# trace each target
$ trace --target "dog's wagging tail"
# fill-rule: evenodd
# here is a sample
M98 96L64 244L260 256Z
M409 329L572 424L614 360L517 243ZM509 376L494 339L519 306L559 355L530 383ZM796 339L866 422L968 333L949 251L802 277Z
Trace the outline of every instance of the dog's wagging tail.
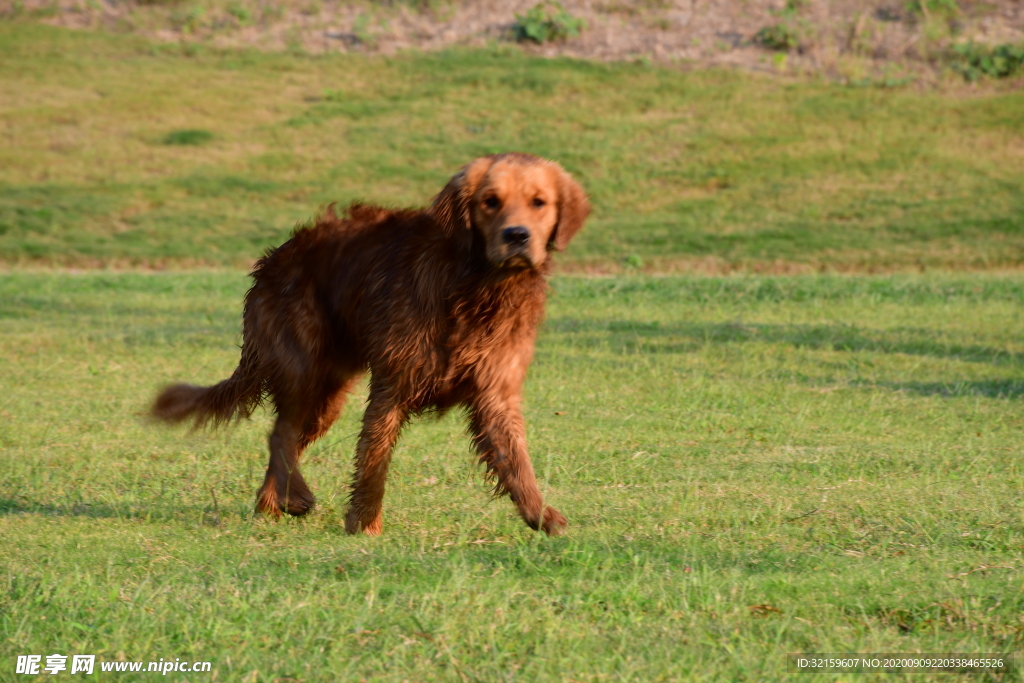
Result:
M235 418L249 417L253 411L263 400L262 384L257 378L255 382L236 371L231 377L212 386L206 387L182 383L168 386L159 394L152 407L151 414L159 420L173 424L191 420L196 428L212 424L218 426Z
M425 210L395 210L355 203L340 217L331 208L256 263L244 305L241 360L231 377L210 387L176 383L162 390L152 406L152 416L166 422L216 426L247 415L268 400L277 417L269 439L270 459L257 497L256 510L272 515L304 515L316 502L299 469L302 452L334 424L354 383L369 372L369 396L356 451L354 476L345 523L349 533L381 534L383 526L382 507L390 456L404 424L413 414L462 406L468 411L471 440L498 494L507 494L528 526L556 535L568 524L560 512L544 503L527 450L520 395L543 313L552 253L565 248L589 216L589 201L580 186L556 163L525 154L511 153L479 158L459 170Z

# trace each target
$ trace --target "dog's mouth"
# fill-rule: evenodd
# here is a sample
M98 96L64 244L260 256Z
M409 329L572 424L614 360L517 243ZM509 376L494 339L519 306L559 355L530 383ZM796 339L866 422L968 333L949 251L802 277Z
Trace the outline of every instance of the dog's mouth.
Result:
M509 256L500 266L504 269L509 269L514 270L532 268L534 263L524 254L517 253Z

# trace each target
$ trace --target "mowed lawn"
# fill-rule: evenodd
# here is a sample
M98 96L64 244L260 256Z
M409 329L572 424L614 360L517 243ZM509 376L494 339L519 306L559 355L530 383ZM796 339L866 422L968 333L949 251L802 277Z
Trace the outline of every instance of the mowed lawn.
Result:
M469 451L461 415L420 419L407 430L396 452L385 503L385 534L378 538L346 536L342 519L363 389L325 439L310 450L305 470L321 504L307 519L267 522L250 514L265 460L266 414L212 435L148 425L141 416L156 388L171 380L210 382L228 375L236 361L241 301L248 280L238 270L170 274L17 272L0 275L0 655L2 680L12 680L16 654L96 654L102 659L212 661L213 673L170 676L189 681L478 681L835 680L835 676L786 674L788 652L1011 652L1021 650L1024 447L1024 277L1014 275L557 278L525 394L530 450L546 496L571 519L567 537L547 538L524 528L507 499L492 500ZM150 680L154 674L97 674L95 680Z
M515 149L554 158L573 172L592 195L595 214L563 261L577 270L618 271L624 261L657 273L679 269L791 271L1021 267L1024 263L1024 92L1013 84L969 85L953 74L937 89L862 87L769 74L537 58L508 47L395 56L274 54L152 42L130 35L59 30L20 20L0 20L0 262L36 265L246 265L327 202L363 199L394 205L424 205L459 167L476 156Z
M1011 85L859 88L786 76L529 58L511 47L383 57L259 53L151 43L132 35L63 31L19 19L0 21L0 641L0 681L11 680L18 654L94 654L107 661L210 660L211 673L170 675L188 681L478 681L835 680L835 675L787 674L787 652L1009 653L1024 650L1024 413L1024 95ZM227 376L237 360L245 265L328 202L364 199L395 205L423 205L461 165L476 156L513 148L557 159L589 189L595 210L585 230L564 255L525 392L531 454L547 498L571 520L568 536L548 539L523 527L506 499L491 500L457 414L416 420L395 451L382 538L347 537L341 523L365 389L359 389L337 426L308 452L304 469L321 504L307 519L271 522L251 515L266 458L267 414L213 434L150 425L143 415L156 389L170 381L212 382ZM45 270L52 266L171 266L166 273ZM675 270L746 272L722 278L664 274ZM98 673L94 680L147 680L154 674ZM818 270L862 273L759 276L750 273Z

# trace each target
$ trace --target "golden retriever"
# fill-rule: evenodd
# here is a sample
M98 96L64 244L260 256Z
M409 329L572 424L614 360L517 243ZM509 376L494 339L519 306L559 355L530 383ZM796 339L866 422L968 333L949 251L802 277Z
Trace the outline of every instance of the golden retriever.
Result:
M152 406L153 415L169 423L192 419L197 426L248 415L269 396L278 417L269 439L270 460L256 502L257 511L303 515L315 501L299 469L300 454L334 423L353 384L369 370L369 396L355 458L355 473L345 525L349 533L381 534L385 483L392 450L406 421L414 414L465 406L473 443L498 495L508 494L528 526L553 534L561 533L567 522L561 513L545 505L528 455L520 403L522 387L543 312L552 252L566 248L591 211L584 191L558 164L522 153L507 153L476 159L454 176L426 210L393 210L354 203L341 218L330 209L257 262L245 300L241 359L231 377L208 388L180 383L163 389Z

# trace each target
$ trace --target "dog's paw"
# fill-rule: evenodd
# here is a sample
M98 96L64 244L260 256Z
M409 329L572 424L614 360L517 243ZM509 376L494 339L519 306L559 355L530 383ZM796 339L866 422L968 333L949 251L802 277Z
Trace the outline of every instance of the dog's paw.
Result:
M383 528L382 513L378 512L372 519L364 521L357 512L350 510L346 516L345 524L346 532L353 535L362 533L368 536L377 536L381 535Z
M282 500L279 498L279 506L280 510L292 516L302 516L311 511L315 504L315 499L311 494L308 496L297 497L293 495L286 499Z
M543 531L547 534L553 536L561 535L564 531L568 523L566 518L554 508L547 506L544 510L542 526Z
M263 487L258 493L255 508L257 514L263 514L276 519L280 517L281 511L276 492L272 487Z

